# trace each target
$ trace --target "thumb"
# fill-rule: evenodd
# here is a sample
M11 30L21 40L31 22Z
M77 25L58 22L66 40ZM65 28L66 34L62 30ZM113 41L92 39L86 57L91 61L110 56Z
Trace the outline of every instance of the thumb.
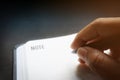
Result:
M106 75L107 76L106 74L113 73L113 74L110 74L109 76L114 74L115 71L116 72L117 71L118 73L118 66L117 62L116 62L109 56L96 49L89 47L82 47L78 49L78 54L80 58L81 59L87 64L88 64L89 67L94 71L102 75Z

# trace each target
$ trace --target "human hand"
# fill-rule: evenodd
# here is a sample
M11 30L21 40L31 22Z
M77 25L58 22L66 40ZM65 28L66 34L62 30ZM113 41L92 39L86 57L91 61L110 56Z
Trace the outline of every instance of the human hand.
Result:
M74 49L78 49L78 51L77 52L80 58L79 60L86 63L91 69L92 70L100 75L105 79L114 80L120 80L120 18L98 18L89 24L79 32L78 33L73 42L71 46ZM104 54L104 50L107 50L105 49L110 49L110 54Z

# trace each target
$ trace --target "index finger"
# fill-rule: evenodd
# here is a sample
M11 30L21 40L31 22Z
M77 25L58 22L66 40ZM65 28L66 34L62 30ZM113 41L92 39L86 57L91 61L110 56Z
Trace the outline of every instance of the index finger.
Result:
M93 22L89 24L79 32L78 33L72 43L71 48L76 49L77 49L82 46L83 46L88 43L88 42L97 38L98 36L99 38L99 35L96 28L96 22L93 21Z

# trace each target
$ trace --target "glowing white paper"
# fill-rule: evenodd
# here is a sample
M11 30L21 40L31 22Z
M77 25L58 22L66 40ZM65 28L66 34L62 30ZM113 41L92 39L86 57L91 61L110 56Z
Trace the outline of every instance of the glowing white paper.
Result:
M72 51L72 49L70 47L71 43L74 38L76 34L71 34L73 35L69 35L60 37L45 39L35 40L29 41L23 45L16 49L17 57L17 80L78 80L78 78L76 76L76 71L77 65L80 63L77 60L78 58L76 54L71 53Z

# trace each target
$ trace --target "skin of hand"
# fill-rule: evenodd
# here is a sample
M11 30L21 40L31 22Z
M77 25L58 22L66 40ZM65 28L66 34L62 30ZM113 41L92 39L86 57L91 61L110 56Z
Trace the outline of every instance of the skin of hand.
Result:
M115 17L113 18L99 18L95 20L86 26L81 30L78 33L73 41L71 46L73 50L74 49L77 49L77 52L79 57L79 61L83 64L85 64L89 66L91 70L92 70L97 73L106 80L120 80L120 17ZM110 54L105 54L103 50L110 49Z

